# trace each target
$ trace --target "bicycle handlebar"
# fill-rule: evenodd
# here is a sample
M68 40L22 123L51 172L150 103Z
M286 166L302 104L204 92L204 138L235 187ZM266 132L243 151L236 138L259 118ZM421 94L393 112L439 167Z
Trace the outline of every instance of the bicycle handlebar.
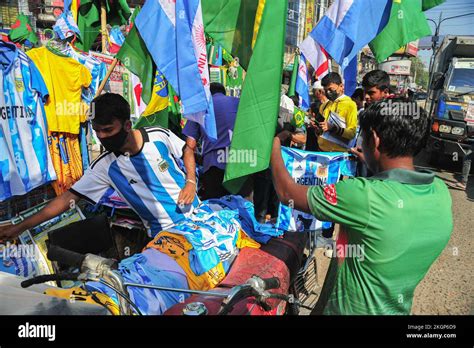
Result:
M75 281L78 279L79 273L62 272L62 273L47 275L41 275L21 282L21 284L20 284L22 288L26 288L36 284L39 284L44 283L49 281L53 281L70 280Z
M264 286L264 290L276 289L280 288L280 282L279 278L275 277L270 278L262 279Z
M58 262L66 265L80 268L86 256L82 254L72 251L63 248L53 244L49 246L47 256L49 260Z

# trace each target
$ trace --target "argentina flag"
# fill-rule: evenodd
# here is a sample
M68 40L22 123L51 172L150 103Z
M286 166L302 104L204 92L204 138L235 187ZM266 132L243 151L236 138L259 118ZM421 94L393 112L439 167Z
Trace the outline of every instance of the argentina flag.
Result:
M299 104L300 108L306 111L310 108L310 100L308 84L308 75L306 59L302 53L300 56L296 85L295 89L299 96Z
M354 161L350 161L348 153L336 152L310 152L288 147L282 147L282 156L285 166L293 180L299 185L312 186L322 186L337 183L341 175L353 177L355 173ZM331 222L325 222L317 220L312 214L304 213L286 205L280 204L276 226L277 230L298 232L317 231L331 226Z
M324 48L328 53L343 69L348 66L352 59L357 55L359 51L379 34L387 24L390 16L392 0L336 0L330 7L325 15L309 35Z
M181 98L183 116L188 119L199 123L204 129L210 139L217 139L217 135L212 97L210 91L210 85L203 19L202 20L201 0L148 0L135 20L135 24L153 59L158 68Z

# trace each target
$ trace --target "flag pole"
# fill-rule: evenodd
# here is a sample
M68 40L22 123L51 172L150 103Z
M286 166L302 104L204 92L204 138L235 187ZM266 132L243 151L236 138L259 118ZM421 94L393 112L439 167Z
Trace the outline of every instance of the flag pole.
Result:
M99 86L97 91L95 97L99 96L103 90L106 84L118 62L118 58L114 58L113 62L112 62L107 71L106 75Z
M107 20L106 11L105 0L101 0L101 23L102 43L102 53L106 53L106 42L107 28L106 30Z

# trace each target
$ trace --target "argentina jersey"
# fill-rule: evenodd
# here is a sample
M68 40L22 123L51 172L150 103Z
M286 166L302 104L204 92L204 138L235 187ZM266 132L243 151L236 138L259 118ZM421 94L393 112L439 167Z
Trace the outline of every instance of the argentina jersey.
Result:
M191 205L181 206L177 203L180 190L184 188L186 179L185 174L178 165L178 161L182 156L185 143L169 130L159 127L140 128L144 142L142 150L134 156L117 155L111 152L104 152L94 161L81 179L72 186L71 192L88 200L95 204L99 201L109 188L113 188L141 218L149 230L150 236L155 236L158 232L168 229L191 215L192 211L199 203L197 195Z
M340 176L354 176L355 172L355 168L354 161L350 161L348 153L334 152L310 152L286 147L282 147L282 155L285 166L291 176L297 184L308 186L317 186L338 183ZM276 228L285 231L312 231L330 227L332 223L318 221L313 215L302 212L280 203Z
M48 97L48 91L42 77L34 64L26 54L17 49L15 45L0 41L0 73L2 82L0 86L0 202L16 195L22 195L37 187L56 179L56 174L53 167L47 141L46 122L44 103Z

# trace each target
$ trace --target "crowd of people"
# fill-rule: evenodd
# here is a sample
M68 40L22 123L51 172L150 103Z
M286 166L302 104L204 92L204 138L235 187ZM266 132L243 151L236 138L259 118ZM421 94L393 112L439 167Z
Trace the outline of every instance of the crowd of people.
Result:
M414 170L413 158L424 146L430 122L425 112L418 117L398 111L410 109L396 108L407 101L391 94L389 75L376 69L363 77L362 86L351 96L345 95L342 77L332 71L314 86L314 100L308 113L308 121L304 126L278 130L273 143L270 168L248 178L238 194L254 202L256 219L263 222L276 218L278 203L288 204L292 200L296 209L313 215L321 221L329 221L341 226L337 243L361 244L364 249L364 261L350 256L333 259L315 313L334 314L409 314L415 288L448 242L452 229L451 198L445 184L432 173ZM108 93L94 99L93 128L106 151L96 158L84 175L70 190L52 200L44 209L20 223L0 230L0 240L14 239L22 232L54 217L70 208L71 203L83 198L96 204L110 186L136 211L151 232L151 236L178 223L191 213L200 200L222 197L229 194L223 183L226 164L221 152L230 147L239 99L227 96L224 86L213 83L211 87L216 119L217 141L211 142L198 124L189 120L183 130L183 139L162 127L132 128L129 105L121 96ZM304 186L296 184L288 173L281 156L281 146L292 146L312 151L353 153L359 162L358 177L323 186ZM298 98L282 97L282 102L297 106ZM331 239L333 232L332 227L324 236Z

